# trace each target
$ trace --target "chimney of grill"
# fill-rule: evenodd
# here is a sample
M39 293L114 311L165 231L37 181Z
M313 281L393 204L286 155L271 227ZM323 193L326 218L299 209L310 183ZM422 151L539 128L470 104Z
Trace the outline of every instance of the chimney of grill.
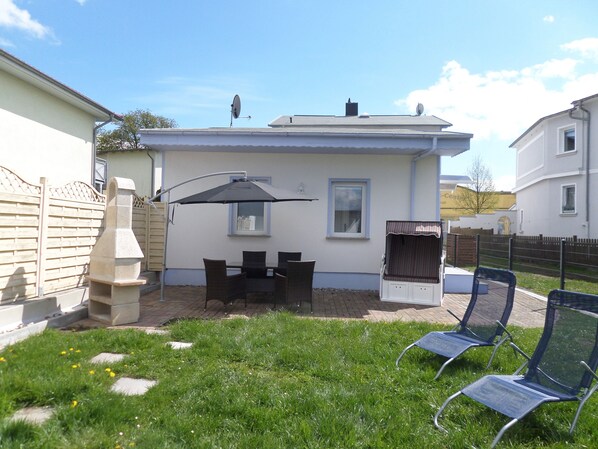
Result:
M346 104L346 116L358 116L358 103L356 102L352 103L350 99L351 98L349 98Z

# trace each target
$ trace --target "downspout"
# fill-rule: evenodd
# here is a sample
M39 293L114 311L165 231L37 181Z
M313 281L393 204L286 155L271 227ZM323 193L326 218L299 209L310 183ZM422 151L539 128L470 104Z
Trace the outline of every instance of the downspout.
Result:
M109 119L97 125L93 128L92 143L92 153L91 176L91 185L95 187L95 180L96 158L97 154L96 147L96 141L98 130L108 124L116 121L120 121L115 118L114 115L110 114Z
M147 150L146 153L149 158L150 158L151 162L151 171L150 192L150 196L154 196L157 193L155 187L155 161L153 157L150 154L149 150Z
M587 139L585 143L585 165L586 163L585 172L585 181L586 187L585 204L586 214L585 218L586 224L587 238L590 238L590 207L591 203L590 198L590 143L591 115L590 111L584 108L581 101L572 102L574 108L569 111L569 117L573 119L582 121L583 122L587 122ZM580 117L572 116L576 108L584 112L588 116Z
M414 208L415 198L416 167L416 162L436 152L437 148L437 142L438 138L434 137L432 140L432 145L431 149L422 152L418 154L411 160L410 193L411 196L410 201L410 205L409 220L414 220L415 212Z

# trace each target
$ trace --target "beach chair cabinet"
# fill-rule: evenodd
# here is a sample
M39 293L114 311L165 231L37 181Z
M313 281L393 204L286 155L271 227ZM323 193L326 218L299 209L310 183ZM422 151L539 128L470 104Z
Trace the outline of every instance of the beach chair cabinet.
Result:
M442 305L443 291L444 260L442 253L442 227L440 221L386 221L386 244L380 271L380 297L382 301L386 301L434 306Z

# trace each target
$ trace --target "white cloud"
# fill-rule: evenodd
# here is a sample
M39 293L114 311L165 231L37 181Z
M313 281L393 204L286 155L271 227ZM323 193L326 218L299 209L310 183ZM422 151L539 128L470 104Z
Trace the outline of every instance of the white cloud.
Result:
M13 28L23 31L39 39L49 38L53 38L52 30L31 17L30 13L26 9L21 9L14 4L14 0L0 0L0 27Z
M581 57L589 59L598 60L598 38L586 38L577 40L561 45L561 49L562 49L576 53L578 53Z
M543 17L543 21L547 23L554 23L555 19L554 16L550 15L547 15Z
M86 0L74 0L82 6L88 1Z
M597 93L598 73L577 74L580 61L572 59L553 59L543 63L515 70L502 70L483 73L472 73L455 60L446 63L439 78L434 85L409 93L405 98L397 100L394 104L408 111L414 111L418 102L424 104L427 113L438 116L454 124L454 131L472 132L476 140L497 138L511 142L541 117L570 108L572 101Z

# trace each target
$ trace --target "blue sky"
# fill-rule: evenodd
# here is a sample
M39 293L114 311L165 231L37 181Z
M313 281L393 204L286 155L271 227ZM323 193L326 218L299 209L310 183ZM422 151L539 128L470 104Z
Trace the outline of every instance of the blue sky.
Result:
M508 189L514 187L515 151L507 146L539 118L569 108L571 101L598 93L598 3L594 0L527 1L441 0L414 1L392 0L263 0L245 1L171 0L0 0L0 47L115 112L122 113L141 108L175 119L181 127L196 128L230 125L230 102L236 93L242 98L242 117L233 126L264 127L280 115L307 114L343 115L346 99L359 102L359 111L374 114L413 114L418 101L425 106L424 114L435 115L454 124L448 130L474 133L470 151L455 158L443 158L443 174L464 174L476 154L490 168L497 188Z

